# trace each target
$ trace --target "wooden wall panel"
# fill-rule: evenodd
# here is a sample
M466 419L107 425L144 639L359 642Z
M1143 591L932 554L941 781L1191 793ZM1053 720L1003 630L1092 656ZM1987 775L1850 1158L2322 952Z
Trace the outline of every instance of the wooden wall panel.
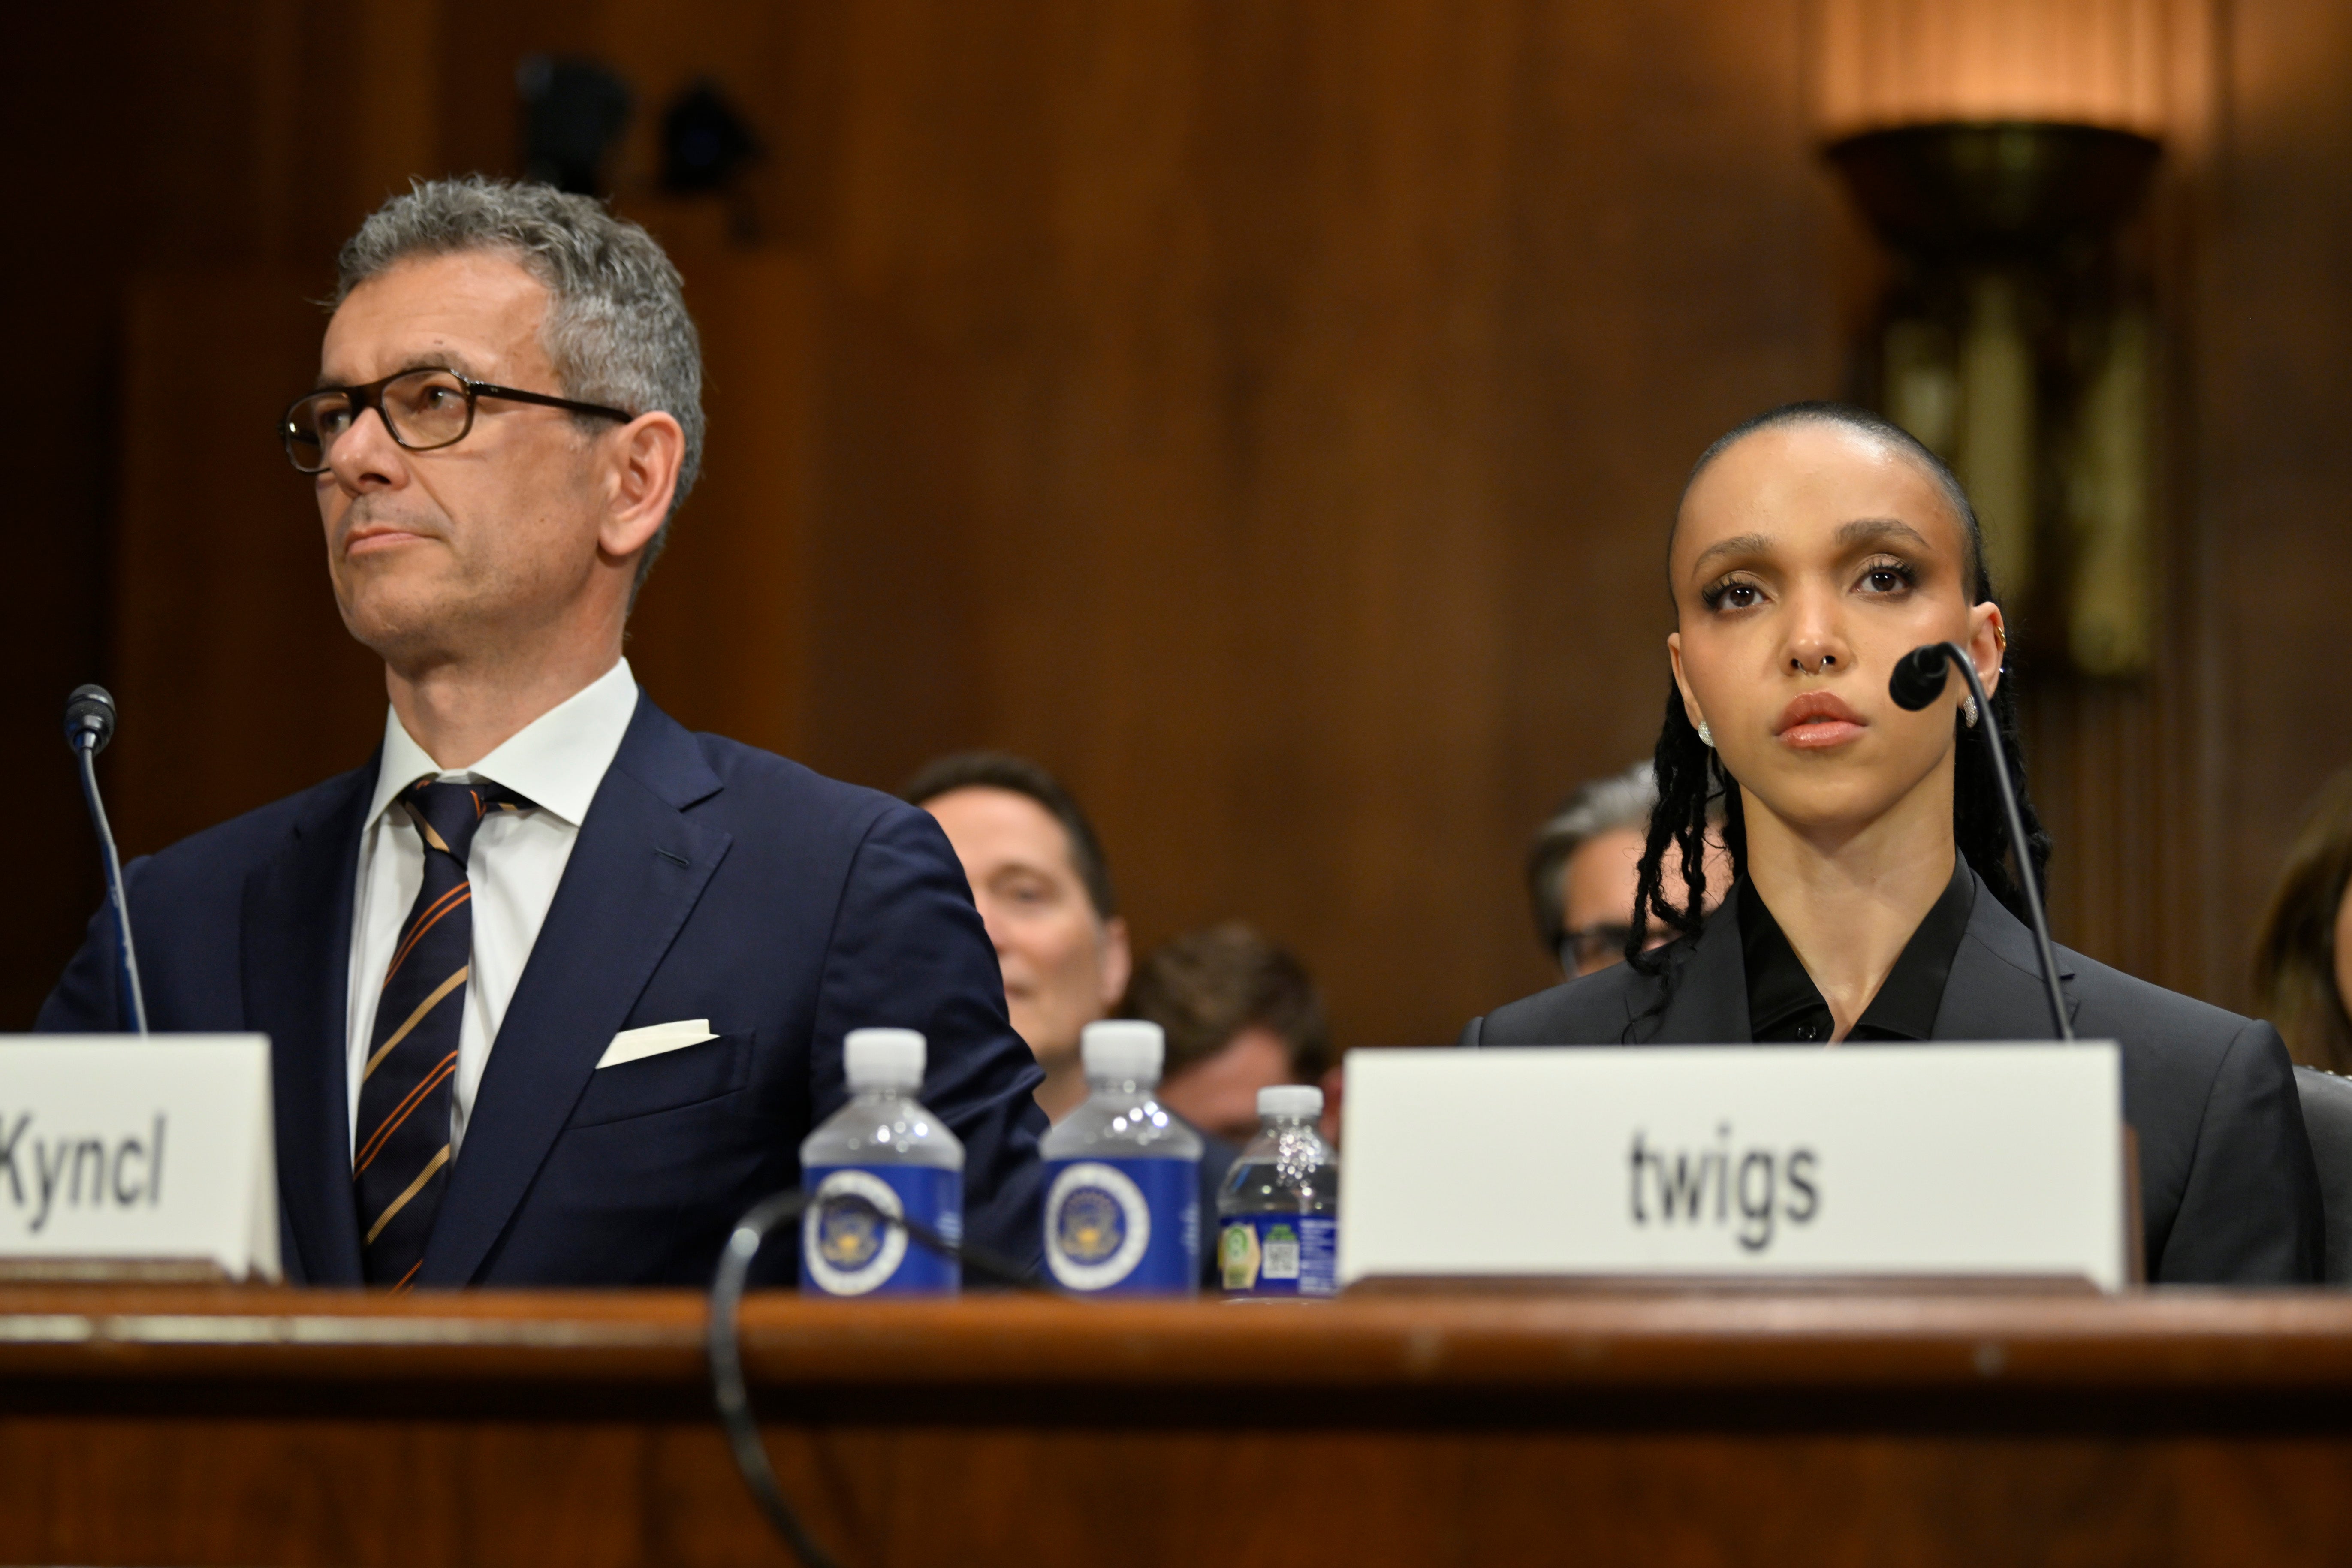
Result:
M110 431L115 331L113 274L100 258L129 238L128 205L100 206L85 190L93 166L122 160L130 138L120 118L90 115L78 82L100 68L104 54L94 13L11 23L11 47L0 61L0 147L11 150L12 207L29 217L0 248L0 293L30 307L13 312L11 331L17 371L0 384L0 414L9 433L8 571L0 645L0 806L16 829L8 850L10 896L0 902L0 1032L26 1026L76 945L99 897L98 857L86 831L73 763L63 745L61 721L65 695L83 681L104 679L108 519L115 457ZM58 126L77 123L79 157L23 156L21 151L56 143ZM40 69L21 69L5 61L36 59Z
M2052 865L2051 919L2060 941L2128 972L2184 992L2246 1007L2244 940L2251 913L2227 900L2227 859L2217 842L2213 794L2203 776L2209 737L2226 731L2229 688L2213 617L2210 567L2230 523L2207 506L2202 489L2215 458L2202 439L2209 351L2225 346L2235 326L2229 314L2200 313L2211 279L2235 153L2226 136L2230 99L2224 11L2201 0L2165 0L2137 34L2143 44L2164 40L2163 156L2146 210L2122 238L2127 268L2147 282L2158 327L2153 496L2157 513L2157 651L2152 671L2141 679L2107 683L2022 666L2023 715L2036 800L2058 847Z
M286 402L315 382L322 315L290 278L241 273L140 279L127 308L122 420L132 433L121 469L112 668L122 721L108 787L124 857L151 852L199 829L362 764L381 740L385 699L382 666L346 635L328 582L326 552L310 480L292 469L273 435ZM189 396L185 377L194 365L232 368L207 395Z
M710 471L641 608L631 657L679 714L883 786L935 750L984 742L1028 751L1067 775L1098 815L1141 937L1244 914L1297 943L1327 983L1343 1043L1432 1038L1547 977L1518 903L1523 836L1562 789L1647 750L1664 693L1659 538L1683 468L1713 433L1765 404L1839 390L1861 259L1853 220L1811 151L1805 0L1431 5L1424 0L1168 0L1108 8L1084 0L424 4L392 23L242 0L200 14L144 3L109 21L47 13L0 98L53 237L9 255L48 377L12 416L49 445L28 506L58 526L23 545L4 731L13 813L40 825L0 973L0 1005L27 1016L90 908L94 887L51 710L74 679L120 678L127 728L108 765L136 849L356 762L382 713L364 660L344 639L266 439L247 429L305 377L334 246L368 207L411 175L516 165L515 62L533 49L603 56L636 84L639 117L614 170L619 203L674 246L711 349ZM2352 247L2352 27L2323 0L2176 0L2186 26L2178 69L2220 95L2167 200L2178 397L2170 662L2153 688L2051 695L2036 711L2060 851L2060 936L2134 968L2239 1002L2244 934L2303 799L2351 751L2328 646L2352 547L2340 510ZM742 105L767 147L748 184L748 242L719 210L655 191L653 121L669 93L707 73ZM193 352L225 367L223 399L142 456L92 437L133 408L149 433ZM336 714L294 741L246 689L262 678ZM314 134L364 107L364 135Z
M1534 822L1569 784L1647 752L1664 689L1662 533L1683 469L1713 433L1761 405L1832 389L1838 353L1823 249L1836 199L1807 156L1796 6L1286 6L894 5L859 8L846 51L841 195L825 238L844 291L873 303L962 371L972 397L969 616L982 704L950 732L898 725L880 752L818 729L817 763L880 780L928 748L979 739L1034 753L1066 775L1097 816L1144 939L1238 913L1296 941L1328 984L1341 1038L1355 1043L1450 1039L1465 1016L1544 981L1517 893L1517 854Z
M2345 587L2352 570L2352 13L2329 0L2242 0L2229 7L2223 160L2211 192L2197 317L2200 557L2183 589L2208 627L2200 813L2213 841L2213 876L2203 889L2216 999L2244 1002L2252 926L2307 801L2330 772L2352 762L2352 663L2340 651L2352 620Z
M672 244L694 307L705 325L705 396L709 425L705 467L630 620L627 652L637 679L680 722L788 754L800 749L807 727L812 587L810 561L819 320L818 283L804 262L786 255L732 257L720 250Z

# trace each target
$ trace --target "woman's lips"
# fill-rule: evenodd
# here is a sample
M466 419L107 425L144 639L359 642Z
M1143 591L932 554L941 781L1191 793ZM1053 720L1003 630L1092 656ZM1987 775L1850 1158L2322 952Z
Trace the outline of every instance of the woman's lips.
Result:
M1786 744L1796 749L1828 749L1845 743L1860 734L1867 722L1847 704L1830 691L1817 690L1796 697L1782 711L1774 733Z

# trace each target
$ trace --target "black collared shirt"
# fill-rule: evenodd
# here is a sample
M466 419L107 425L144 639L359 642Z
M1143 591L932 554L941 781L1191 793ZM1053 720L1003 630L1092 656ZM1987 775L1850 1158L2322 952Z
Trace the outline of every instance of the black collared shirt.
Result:
M1954 958L1967 929L1976 894L1976 882L1964 858L1957 857L1952 879L1916 928L1847 1039L1855 1041L1924 1040L1930 1038ZM1828 1042L1834 1029L1832 1011L1752 882L1739 888L1738 909L1752 1037L1757 1042Z

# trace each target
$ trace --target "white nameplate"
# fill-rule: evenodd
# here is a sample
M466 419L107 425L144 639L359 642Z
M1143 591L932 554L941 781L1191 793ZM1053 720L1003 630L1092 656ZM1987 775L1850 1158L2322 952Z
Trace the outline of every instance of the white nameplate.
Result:
M121 1036L0 1037L0 1258L123 1261L213 1261L234 1279L280 1278L268 1040L261 1035Z
M1343 1212L1338 1265L1342 1285L1376 1278L1998 1277L2081 1279L2111 1292L2126 1284L2128 1255L2122 1154L2120 1051L2113 1042L1977 1045L1353 1050L1346 1058Z

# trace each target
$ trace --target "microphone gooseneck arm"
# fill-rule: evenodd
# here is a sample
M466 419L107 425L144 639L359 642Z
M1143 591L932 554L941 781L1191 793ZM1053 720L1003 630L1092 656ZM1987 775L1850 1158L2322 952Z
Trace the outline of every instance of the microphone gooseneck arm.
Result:
M84 794L100 847L108 897L113 910L134 1033L143 1037L150 1033L118 849L102 803L95 771L95 755L100 741L96 733L86 730L71 737Z
M2010 841L2036 944L2040 967L2055 1039L2070 1042L2074 1038L2058 977L2058 968L2042 898L1998 722L1972 660L1958 644L1947 642L1921 647L1898 662L1889 690L1897 704L1912 711L1924 708L1944 689L1944 665L1958 668L1977 706L1980 721L1975 727L1988 749Z
M119 854L104 808L95 770L95 755L108 745L116 728L117 715L112 697L102 687L87 683L70 693L65 713L65 736L77 759L84 795L100 848L108 900L114 911L121 962L134 1031L142 1037L150 1033Z

